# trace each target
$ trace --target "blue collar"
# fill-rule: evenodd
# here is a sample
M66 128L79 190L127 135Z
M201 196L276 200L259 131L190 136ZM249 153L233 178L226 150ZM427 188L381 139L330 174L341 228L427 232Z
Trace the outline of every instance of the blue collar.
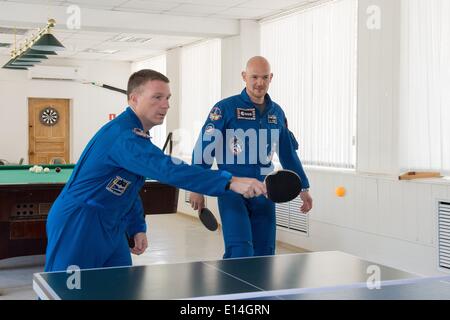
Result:
M244 88L241 93L240 95L243 100L247 103L252 106L254 106L254 103L250 98L246 91L246 88ZM272 108L273 104L273 102L270 97L268 93L266 93L265 97L266 107L264 113L264 114Z
M143 126L140 120L135 113L131 108L132 107L128 106L125 111L130 120L135 124L138 128L143 130Z

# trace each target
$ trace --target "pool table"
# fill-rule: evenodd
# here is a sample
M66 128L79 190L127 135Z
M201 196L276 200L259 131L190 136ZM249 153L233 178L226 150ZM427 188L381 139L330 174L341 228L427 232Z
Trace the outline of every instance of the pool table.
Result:
M45 253L46 241L45 223L50 208L69 178L75 165L69 164L65 165L41 165L50 169L50 173L33 173L28 170L33 165L8 166L0 166L0 259L20 256L40 254ZM145 214L155 214L176 213L178 200L178 188L147 179L140 193L144 208ZM61 169L60 173L55 172L56 167Z

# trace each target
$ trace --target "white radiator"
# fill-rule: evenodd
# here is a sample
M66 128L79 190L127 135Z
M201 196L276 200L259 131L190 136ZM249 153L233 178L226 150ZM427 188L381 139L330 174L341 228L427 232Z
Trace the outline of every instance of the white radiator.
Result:
M286 203L276 204L276 222L277 226L278 226L293 230L309 235L309 215L300 212L300 208L302 204L302 201L300 197L298 197L291 201Z
M439 267L450 271L450 202L439 202L438 207L438 249L439 263Z

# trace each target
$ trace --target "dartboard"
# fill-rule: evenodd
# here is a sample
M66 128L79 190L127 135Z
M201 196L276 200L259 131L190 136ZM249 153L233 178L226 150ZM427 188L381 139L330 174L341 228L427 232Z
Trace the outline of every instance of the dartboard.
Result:
M54 108L50 107L45 107L40 113L40 114L39 118L41 123L48 126L52 126L56 124L58 122L59 118L59 113Z

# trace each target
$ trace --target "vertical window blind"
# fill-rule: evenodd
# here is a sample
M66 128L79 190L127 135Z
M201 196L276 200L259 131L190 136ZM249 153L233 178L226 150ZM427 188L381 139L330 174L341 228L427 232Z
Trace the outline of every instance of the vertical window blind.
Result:
M401 35L402 33L401 51L400 98L399 123L399 158L401 171L418 170L436 170L449 175L450 171L450 31L450 0L402 0Z
M299 153L303 164L341 168L355 168L356 154L357 55L357 0L342 0L330 2L274 20L263 22L261 26L261 43L262 55L266 57L271 64L274 75L269 92L274 100L281 105L287 116L289 128L295 135L300 144Z
M202 126L212 108L221 98L221 42L219 38L206 41L181 48L181 87L180 112L181 138L183 142L179 143L181 156L190 157L196 140L200 132Z

